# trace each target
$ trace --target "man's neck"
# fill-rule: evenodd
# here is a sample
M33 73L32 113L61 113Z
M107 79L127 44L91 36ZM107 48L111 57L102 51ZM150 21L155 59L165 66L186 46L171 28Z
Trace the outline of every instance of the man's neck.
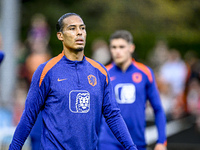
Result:
M84 50L81 51L71 50L64 49L64 54L69 60L74 61L82 61L83 60Z
M120 67L123 72L125 72L131 64L132 63L132 59L131 58L129 59L125 62L116 66Z

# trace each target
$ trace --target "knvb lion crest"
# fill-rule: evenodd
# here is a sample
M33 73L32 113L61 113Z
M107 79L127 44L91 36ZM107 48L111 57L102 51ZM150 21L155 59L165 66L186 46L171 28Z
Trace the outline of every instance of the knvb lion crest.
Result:
M71 112L76 113L85 113L89 112L90 108L90 93L88 91L84 90L72 90L69 94L69 108Z
M79 112L84 113L89 111L90 107L90 97L89 93L78 93L76 97L76 105L75 103L77 112Z
M97 84L97 80L95 76L93 75L89 75L88 77L88 81L90 85L95 86Z

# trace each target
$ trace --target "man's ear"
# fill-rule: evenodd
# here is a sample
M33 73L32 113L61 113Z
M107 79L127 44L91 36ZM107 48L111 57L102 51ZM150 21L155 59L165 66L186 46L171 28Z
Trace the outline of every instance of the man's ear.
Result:
M133 53L134 53L135 49L135 44L131 44L130 47L130 52Z
M63 41L63 36L62 32L57 32L57 38L61 41Z

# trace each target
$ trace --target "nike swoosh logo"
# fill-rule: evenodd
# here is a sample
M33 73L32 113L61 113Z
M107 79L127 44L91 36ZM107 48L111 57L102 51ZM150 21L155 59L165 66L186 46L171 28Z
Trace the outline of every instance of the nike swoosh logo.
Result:
M58 82L63 81L68 79L59 79L59 77L57 80Z

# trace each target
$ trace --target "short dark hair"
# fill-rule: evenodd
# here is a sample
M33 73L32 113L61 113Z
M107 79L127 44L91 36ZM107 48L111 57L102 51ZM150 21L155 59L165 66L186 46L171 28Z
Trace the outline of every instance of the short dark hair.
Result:
M129 43L133 43L133 36L132 35L129 31L125 30L118 30L114 32L110 37L109 41L111 42L111 40L116 39L117 39L121 38L125 40Z
M79 15L75 13L67 13L63 15L58 19L58 20L56 24L56 28L57 32L62 32L63 28L63 20L68 17L71 16L79 16L81 19L80 15Z

